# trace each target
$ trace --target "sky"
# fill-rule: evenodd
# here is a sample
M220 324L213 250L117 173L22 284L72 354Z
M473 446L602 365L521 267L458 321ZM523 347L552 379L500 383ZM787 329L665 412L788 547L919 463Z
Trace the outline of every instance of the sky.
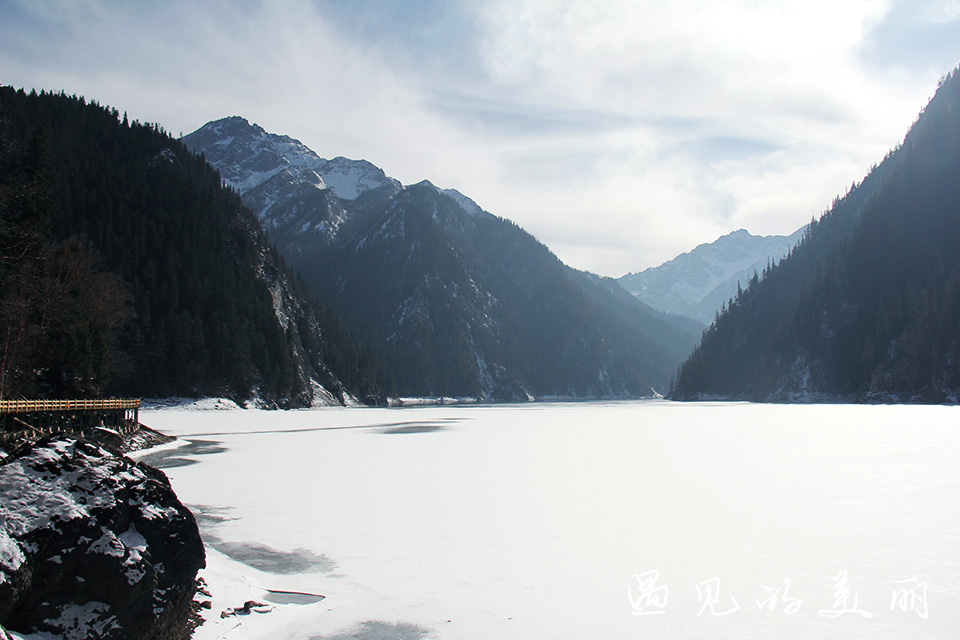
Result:
M486 210L519 223L571 266L614 277L656 265L741 227L757 235L788 235L821 213L901 140L945 75L960 64L960 0L239 0L169 1L0 0L0 84L80 94L179 136L221 117L240 115L272 132L296 137L322 157L366 158L406 185L424 180L465 193Z

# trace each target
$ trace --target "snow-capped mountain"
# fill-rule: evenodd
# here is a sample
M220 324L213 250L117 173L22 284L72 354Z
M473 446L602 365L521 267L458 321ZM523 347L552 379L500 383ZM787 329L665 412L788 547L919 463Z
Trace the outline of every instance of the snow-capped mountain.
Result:
M330 160L322 158L300 142L290 137L267 133L263 128L240 117L235 116L208 123L182 140L191 149L203 152L207 161L219 170L223 181L243 196L244 203L254 211L274 242L286 253L298 254L297 248L289 245L301 246L307 237L312 244L329 242L341 227L348 212L356 208L356 201L368 192L380 192L388 197L403 189L400 183L369 162L338 157Z
M378 346L395 377L401 396L454 395L517 400L541 396L639 396L665 389L677 365L691 350L699 332L679 329L627 294L620 298L591 279L566 267L542 244L514 224L484 211L476 202L456 190L439 188L428 181L404 187L370 163L339 158L328 161L289 137L270 134L238 117L211 122L183 140L208 160L259 215L272 240L322 303L334 309L353 332Z
M333 194L344 200L354 200L364 192L382 187L402 188L399 182L386 176L383 171L366 161L337 157L331 160L321 158L302 143L290 137L267 133L263 128L236 115L210 123L182 139L190 148L202 149L208 162L219 169L223 179L240 193L245 194L259 189L281 176L283 182L307 186L317 190L330 189ZM255 211L262 216L265 210Z
M286 136L268 133L261 127L237 115L208 123L182 140L193 151L202 152L209 163L219 170L224 182L242 195L245 204L253 210L282 251L295 257L302 254L306 246L319 246L332 242L348 216L372 207L377 208L404 189L400 182L386 175L383 170L365 160L353 160L342 157L325 160L297 140ZM484 213L474 201L453 189L444 189L443 193L455 200L466 213L475 215Z
M742 228L724 236L711 243L705 243L659 266L622 276L618 280L625 289L642 301L659 310L692 318L706 324L712 322L723 304L736 296L738 282L744 287L755 273L761 273L770 264L774 264L789 253L802 238L804 227L788 236L754 236Z

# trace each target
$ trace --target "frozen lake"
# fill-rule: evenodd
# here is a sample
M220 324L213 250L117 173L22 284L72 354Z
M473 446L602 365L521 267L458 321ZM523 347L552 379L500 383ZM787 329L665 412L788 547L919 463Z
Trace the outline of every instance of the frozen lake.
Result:
M960 629L960 407L897 406L694 404L643 402L318 410L289 412L164 410L140 412L143 423L192 443L181 451L167 451L166 471L181 499L197 512L209 553L205 577L214 594L210 619L195 638L273 638L608 639L948 639ZM220 612L252 599L273 607L270 612L220 618ZM326 599L269 590L325 595Z

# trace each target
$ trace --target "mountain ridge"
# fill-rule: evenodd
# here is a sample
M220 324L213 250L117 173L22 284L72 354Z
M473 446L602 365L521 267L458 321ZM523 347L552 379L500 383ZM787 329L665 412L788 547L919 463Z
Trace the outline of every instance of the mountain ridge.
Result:
M622 276L616 280L630 293L649 305L664 312L682 315L708 325L727 301L735 296L738 284L745 285L755 272L760 274L770 263L775 263L788 254L802 238L803 228L787 236L754 236L743 228L724 235L711 243L704 243L658 266Z
M646 311L614 312L615 303L596 304L609 293L566 266L549 250L515 224L491 214L457 190L439 188L427 180L406 187L388 177L359 190L350 201L314 184L287 183L282 200L262 210L262 221L278 247L320 299L334 309L357 334L380 343L403 395L462 395L523 401L532 397L632 397L664 391L674 370L698 336ZM244 163L256 155L259 130L247 129L250 140L240 140L242 121L231 120L229 145L246 153L244 157L217 159L217 136L226 137L220 121L209 123L183 140L241 184ZM245 200L257 198L256 188L240 194ZM660 337L653 341L644 334L648 331ZM296 165L301 159L277 162ZM310 150L311 163L320 157ZM644 309L639 300L628 303Z

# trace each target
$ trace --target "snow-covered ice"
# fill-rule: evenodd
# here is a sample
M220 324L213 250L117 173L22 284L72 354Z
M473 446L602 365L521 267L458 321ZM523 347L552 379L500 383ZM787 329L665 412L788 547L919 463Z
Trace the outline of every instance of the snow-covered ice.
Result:
M927 406L769 405L647 402L442 406L384 409L326 409L283 412L165 410L140 412L143 423L179 438L207 443L168 454L180 461L165 469L182 501L194 507L208 546L208 568L202 573L211 590L213 606L195 638L272 639L409 638L471 639L588 638L842 639L858 637L892 640L953 638L960 627L960 556L958 549L960 490L960 407ZM265 604L247 615L219 617L251 600ZM274 597L270 591L325 595L324 599Z

